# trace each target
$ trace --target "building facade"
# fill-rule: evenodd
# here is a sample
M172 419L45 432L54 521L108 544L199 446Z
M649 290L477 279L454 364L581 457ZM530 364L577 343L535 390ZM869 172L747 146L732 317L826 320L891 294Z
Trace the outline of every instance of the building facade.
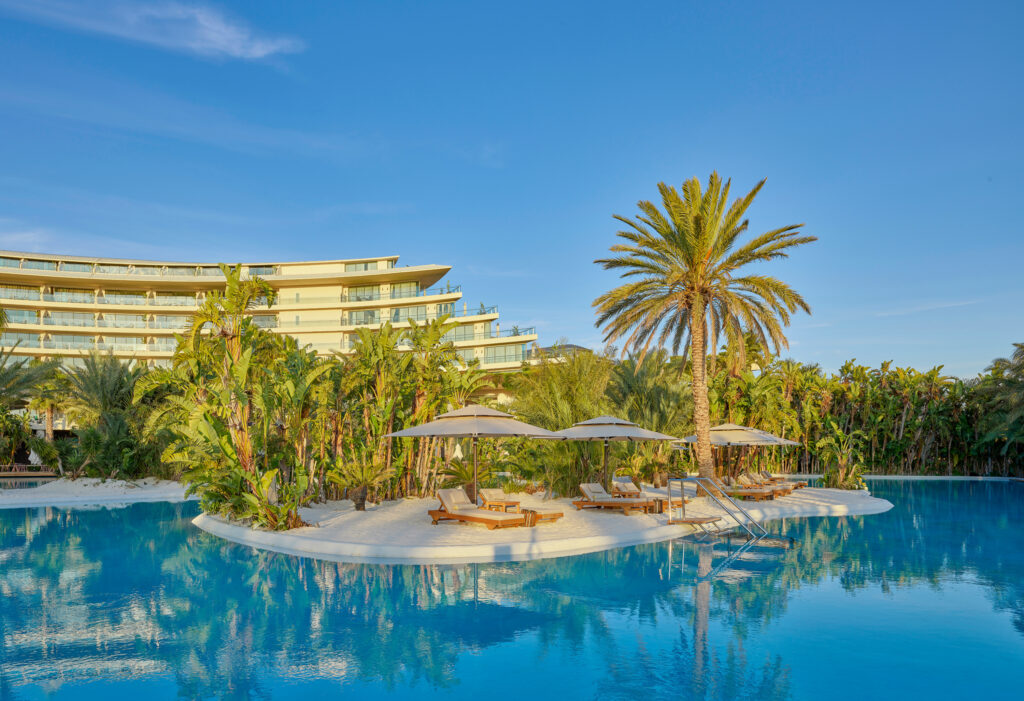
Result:
M181 334L208 291L224 288L224 278L217 265L47 255L0 251L0 306L7 314L7 327L0 338L0 346L18 356L59 358L70 364L91 350L108 351L119 357L160 365L168 363L176 346L175 333ZM534 328L501 327L497 306L467 304L460 287L440 282L451 267L441 265L397 266L398 256L341 260L243 264L243 274L263 278L277 291L277 303L252 310L254 322L273 332L291 335L320 354L350 353L358 328L379 328L385 321L400 329L447 314L456 326L447 334L464 361L479 360L483 369L497 372L515 369L528 357L537 338Z

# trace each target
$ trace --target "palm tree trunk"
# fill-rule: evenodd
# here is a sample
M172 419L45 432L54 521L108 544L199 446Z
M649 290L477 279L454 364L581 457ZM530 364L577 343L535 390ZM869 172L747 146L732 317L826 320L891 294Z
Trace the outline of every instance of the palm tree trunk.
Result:
M52 405L46 406L45 415L45 436L48 443L53 443L54 439L54 419L55 409Z
M699 475L703 477L714 477L715 470L710 440L710 413L706 367L705 305L701 299L694 304L691 315L691 347L694 403L694 418L697 438L696 451Z

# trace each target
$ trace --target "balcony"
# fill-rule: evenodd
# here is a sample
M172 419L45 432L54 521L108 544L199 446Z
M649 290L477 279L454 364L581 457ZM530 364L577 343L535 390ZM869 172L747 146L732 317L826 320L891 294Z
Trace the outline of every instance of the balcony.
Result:
M198 303L196 297L176 296L158 296L150 299L149 304L153 306L197 306Z
M0 287L0 298L9 299L35 301L40 301L40 291L33 289L28 289L4 287Z
M43 325L65 326L84 327L94 327L98 324L95 318L60 317L51 315L43 318Z
M392 290L390 299L401 299L441 295L461 293L461 285L453 286L448 285L444 286L437 286L413 292L408 290Z
M146 305L149 300L147 297L138 295L129 295L107 294L97 298L96 303L110 305Z
M149 328L145 319L136 320L100 319L96 322L96 326L107 328L131 328L144 329Z
M499 338L505 338L536 335L536 327L522 327L513 326L511 329L503 330L497 333L492 330L476 333L459 333L456 331L449 332L445 335L443 340L455 342L488 340Z

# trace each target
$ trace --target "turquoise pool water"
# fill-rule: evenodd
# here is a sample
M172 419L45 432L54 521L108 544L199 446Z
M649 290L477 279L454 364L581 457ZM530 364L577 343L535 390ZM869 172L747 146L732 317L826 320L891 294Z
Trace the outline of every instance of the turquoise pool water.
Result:
M514 698L675 699L1019 699L1024 648L1024 483L876 481L872 491L897 505L884 515L834 519L796 519L770 524L773 536L729 561L740 541L660 543L595 554L519 564L393 567L326 563L252 550L211 537L190 525L197 505L158 503L111 509L23 509L0 512L0 699L271 699L374 695L432 699L467 694Z

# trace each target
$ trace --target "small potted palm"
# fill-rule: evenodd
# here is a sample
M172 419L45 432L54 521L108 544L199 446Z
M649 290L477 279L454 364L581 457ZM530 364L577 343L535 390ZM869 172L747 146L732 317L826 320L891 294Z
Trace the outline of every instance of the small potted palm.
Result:
M377 486L390 476L390 472L387 467L372 456L359 456L365 458L349 461L344 461L340 458L328 477L330 481L347 490L347 497L351 499L356 511L365 511L366 503L369 489Z

